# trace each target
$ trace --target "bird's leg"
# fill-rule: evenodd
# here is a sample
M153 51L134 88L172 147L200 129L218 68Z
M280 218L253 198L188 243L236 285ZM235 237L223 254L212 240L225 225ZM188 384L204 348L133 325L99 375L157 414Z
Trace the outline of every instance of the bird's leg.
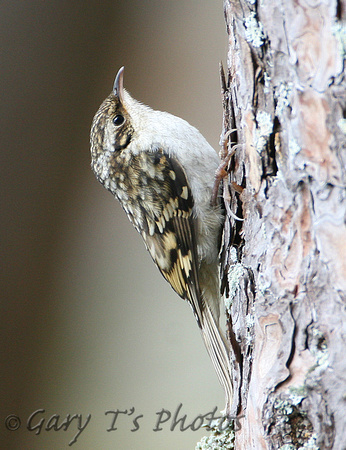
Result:
M238 147L234 145L230 153L228 150L228 138L231 133L236 130L230 129L226 134L222 136L221 140L222 144L222 149L220 153L220 158L221 156L222 161L215 173L215 177L214 184L212 192L212 196L211 203L214 207L217 203L217 198L221 181L222 180L227 177L229 168L229 164L232 157L235 153ZM231 184L233 188L237 193L242 194L243 188L236 183L232 181Z

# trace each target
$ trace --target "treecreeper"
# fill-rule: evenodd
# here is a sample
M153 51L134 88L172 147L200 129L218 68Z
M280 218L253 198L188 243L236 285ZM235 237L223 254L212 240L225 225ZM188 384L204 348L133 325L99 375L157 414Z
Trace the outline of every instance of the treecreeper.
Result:
M123 86L124 67L117 74L112 92L103 102L94 117L91 130L91 166L99 182L118 199L131 222L142 237L146 247L159 270L178 295L190 304L203 338L207 350L225 392L226 400L225 414L230 414L232 396L232 384L229 346L219 326L220 306L221 300L219 274L219 243L223 219L221 206L211 201L216 171L220 164L220 158L198 130L182 119L166 112L156 111L132 98Z

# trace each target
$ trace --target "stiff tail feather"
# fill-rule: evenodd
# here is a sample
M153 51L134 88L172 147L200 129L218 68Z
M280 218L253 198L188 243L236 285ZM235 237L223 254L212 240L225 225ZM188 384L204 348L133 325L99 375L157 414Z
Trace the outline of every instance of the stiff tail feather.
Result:
M223 334L213 316L212 312L206 304L201 325L201 330L205 345L213 364L220 382L223 387L225 392L226 402L225 413L229 416L231 409L233 394L232 371L231 366L229 346Z

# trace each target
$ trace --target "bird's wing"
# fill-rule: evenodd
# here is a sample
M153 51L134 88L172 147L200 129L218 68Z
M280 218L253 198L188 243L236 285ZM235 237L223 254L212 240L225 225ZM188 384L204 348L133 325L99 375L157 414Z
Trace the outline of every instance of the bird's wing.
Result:
M198 262L196 236L196 220L193 216L193 197L183 167L174 157L170 156L162 150L154 152L143 152L138 155L142 160L140 164L145 181L141 187L141 198L139 202L141 210L141 221L142 235L148 250L159 269L165 278L171 285L178 295L189 301L200 327L202 318L202 312L204 308L198 278Z

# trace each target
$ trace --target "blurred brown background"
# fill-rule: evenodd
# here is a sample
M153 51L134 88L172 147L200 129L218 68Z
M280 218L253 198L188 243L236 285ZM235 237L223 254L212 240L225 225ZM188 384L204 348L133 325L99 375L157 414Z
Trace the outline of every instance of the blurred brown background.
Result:
M170 431L171 420L162 425L163 431L154 432L158 412L163 408L174 413L179 404L183 404L180 417L187 413L186 426L200 414L205 414L216 406L223 408L223 394L208 358L190 308L174 294L152 263L140 239L115 200L96 181L90 169L89 130L93 114L112 88L114 77L120 66L125 65L125 85L134 97L153 107L181 116L197 127L217 150L222 114L219 83L218 64L226 55L226 35L221 1L199 0L173 1L141 0L111 1L4 0L0 2L1 63L1 314L1 398L0 447L8 449L66 449L78 430L74 420L67 431L44 430L50 417L58 413L60 426L67 414L91 415L91 420L72 448L79 449L192 449L205 431ZM134 415L118 417L117 431L107 432L114 416L105 411L135 407ZM41 433L27 430L28 416L39 409L45 409L32 423L45 419ZM15 431L6 430L5 419L11 413L21 418L21 427ZM132 432L132 418L143 413L138 431Z

